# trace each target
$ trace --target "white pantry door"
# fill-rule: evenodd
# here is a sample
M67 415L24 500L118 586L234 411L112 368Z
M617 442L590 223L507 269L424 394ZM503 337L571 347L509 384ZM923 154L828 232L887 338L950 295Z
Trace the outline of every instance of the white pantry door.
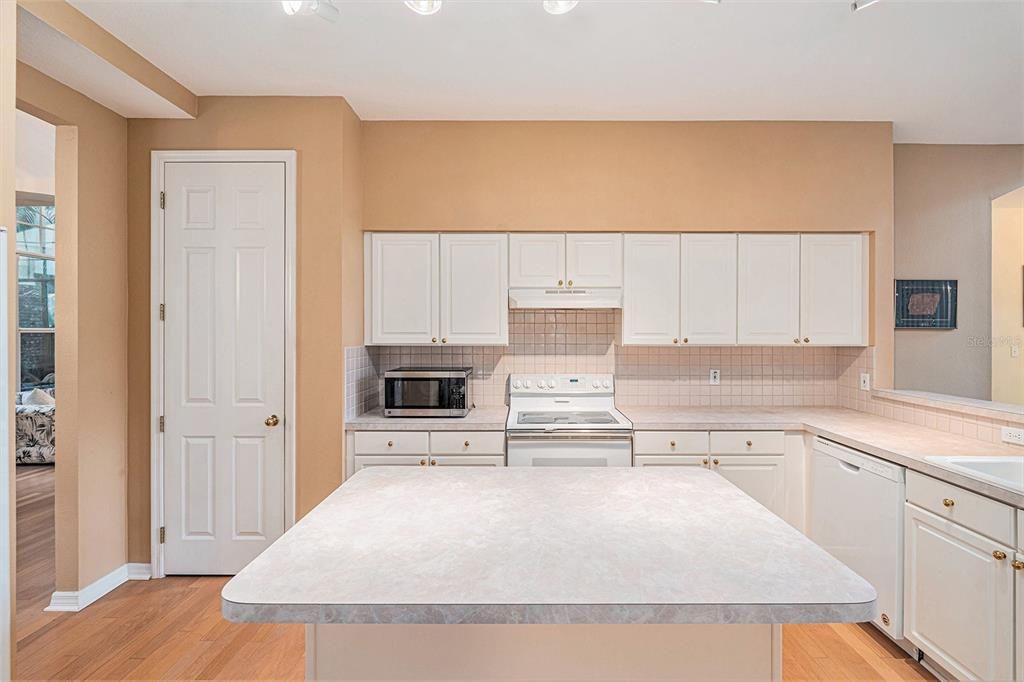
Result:
M164 451L165 573L170 574L235 574L284 532L285 519L285 397L286 308L285 167L281 162L165 163L165 200Z

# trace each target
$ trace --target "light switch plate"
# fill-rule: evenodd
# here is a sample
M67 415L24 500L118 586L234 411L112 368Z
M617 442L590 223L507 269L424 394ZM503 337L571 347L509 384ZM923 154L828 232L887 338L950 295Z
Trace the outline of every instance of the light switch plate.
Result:
M869 391L871 382L869 373L860 373L860 389L865 391Z
M711 369L709 375L709 384L714 386L720 385L720 369Z

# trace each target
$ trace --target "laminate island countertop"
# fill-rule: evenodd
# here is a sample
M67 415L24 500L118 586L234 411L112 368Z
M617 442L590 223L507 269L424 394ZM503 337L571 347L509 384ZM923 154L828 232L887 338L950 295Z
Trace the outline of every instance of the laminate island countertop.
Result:
M466 417L426 417L422 418L400 417L385 417L382 408L371 410L345 422L345 431L505 431L508 412L508 406L488 406L473 408Z
M359 471L230 581L222 591L222 611L230 621L335 624L757 624L869 621L877 614L875 588L715 472L685 468L439 468L426 470L382 467Z
M990 443L844 408L782 407L670 407L621 406L620 410L631 420L636 431L685 430L773 430L805 431L859 450L1020 508L1024 508L1024 495L1016 491L942 467L925 459L930 456L966 456L995 457L1024 455L1024 448L1018 446Z

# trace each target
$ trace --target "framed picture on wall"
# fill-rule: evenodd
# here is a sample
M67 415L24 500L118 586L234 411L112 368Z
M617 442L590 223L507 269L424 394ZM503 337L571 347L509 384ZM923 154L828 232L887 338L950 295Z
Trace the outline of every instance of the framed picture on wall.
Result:
M895 329L957 329L957 280L918 280L895 280Z

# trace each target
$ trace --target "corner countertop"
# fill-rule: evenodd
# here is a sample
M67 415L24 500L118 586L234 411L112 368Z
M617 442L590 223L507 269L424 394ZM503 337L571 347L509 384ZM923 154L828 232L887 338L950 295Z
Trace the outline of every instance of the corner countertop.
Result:
M580 623L645 624L864 622L876 616L876 592L869 583L730 483L710 470L683 468L432 468L428 470L380 467L358 472L225 585L221 611L231 621L366 624L575 624Z
M636 431L673 430L779 430L806 431L1020 508L1024 508L1024 494L938 466L926 460L927 456L977 456L992 457L1024 455L1024 448L1010 445L987 443L973 439L844 408L787 407L675 407L619 406L620 410L631 420Z
M508 412L508 406L487 406L473 408L466 417L430 418L384 417L382 407L364 413L355 418L345 422L345 431L505 431Z

